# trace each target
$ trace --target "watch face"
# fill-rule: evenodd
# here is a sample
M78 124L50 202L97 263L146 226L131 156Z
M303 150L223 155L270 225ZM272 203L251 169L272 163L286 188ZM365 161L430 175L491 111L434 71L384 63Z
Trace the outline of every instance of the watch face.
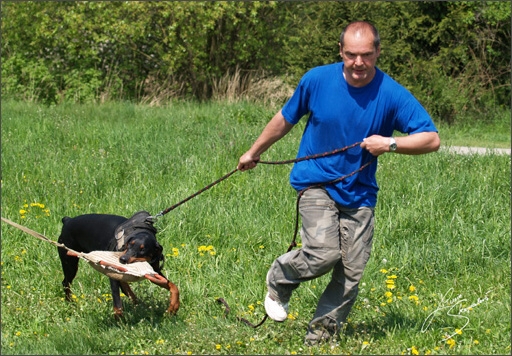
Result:
M391 151L395 151L397 147L397 144L396 143L392 143L391 145L390 143L390 149Z

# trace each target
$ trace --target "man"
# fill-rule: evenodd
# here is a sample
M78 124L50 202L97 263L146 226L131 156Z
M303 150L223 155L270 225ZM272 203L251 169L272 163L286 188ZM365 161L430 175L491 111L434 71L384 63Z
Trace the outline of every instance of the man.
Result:
M342 62L314 68L304 75L290 100L270 121L248 151L239 158L238 169L242 171L255 168L263 152L288 133L304 115L309 114L298 152L298 157L335 150L357 142L361 144L340 154L297 162L290 173L290 183L299 192L315 184L332 181L355 171L375 157L388 152L413 155L437 151L440 144L439 136L430 116L412 94L375 66L380 53L380 39L377 29L368 22L359 21L349 24L341 33L339 45ZM370 255L373 235L374 215L378 188L375 176L377 164L375 159L368 167L337 183L306 190L300 199L299 208L302 220L301 236L302 248L291 251L277 258L271 266L266 279L268 291L265 301L265 309L270 318L276 321L283 321L287 318L289 301L293 290L302 282L313 279L332 271L331 280L319 300L316 311L308 327L306 342L312 344L328 339L337 334L354 304L358 291L358 285ZM409 135L393 138L392 134L395 130Z

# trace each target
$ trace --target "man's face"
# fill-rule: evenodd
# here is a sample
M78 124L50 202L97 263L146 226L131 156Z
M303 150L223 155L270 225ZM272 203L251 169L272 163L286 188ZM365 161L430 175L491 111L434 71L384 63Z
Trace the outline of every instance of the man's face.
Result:
M380 46L376 49L373 44L374 39L372 33L368 31L350 31L345 34L344 39L344 44L343 48L340 47L340 55L344 62L344 74L345 78L350 85L356 87L362 87L371 82L375 74L375 65L380 53Z

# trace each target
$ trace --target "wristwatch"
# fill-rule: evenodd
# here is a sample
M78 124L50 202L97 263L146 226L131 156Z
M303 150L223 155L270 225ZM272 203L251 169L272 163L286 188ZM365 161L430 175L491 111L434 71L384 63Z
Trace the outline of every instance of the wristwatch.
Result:
M396 139L395 141L394 137L390 137L390 142L389 146L390 152L395 152L397 148Z

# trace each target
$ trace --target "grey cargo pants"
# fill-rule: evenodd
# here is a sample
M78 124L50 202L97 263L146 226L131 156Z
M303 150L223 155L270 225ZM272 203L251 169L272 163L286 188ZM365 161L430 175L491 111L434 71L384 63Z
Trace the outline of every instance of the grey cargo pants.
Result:
M297 288L301 282L311 280L332 271L331 280L319 300L316 311L309 325L307 339L318 327L328 329L331 335L337 333L347 317L354 303L358 293L358 286L367 262L370 256L374 229L374 209L369 207L354 209L345 208L334 202L323 188L316 188L305 191L299 202L299 209L302 220L302 227L301 231L302 245L301 249L293 250L277 258L271 266L267 276L267 286L271 297L283 303L287 303L290 299L293 290Z

